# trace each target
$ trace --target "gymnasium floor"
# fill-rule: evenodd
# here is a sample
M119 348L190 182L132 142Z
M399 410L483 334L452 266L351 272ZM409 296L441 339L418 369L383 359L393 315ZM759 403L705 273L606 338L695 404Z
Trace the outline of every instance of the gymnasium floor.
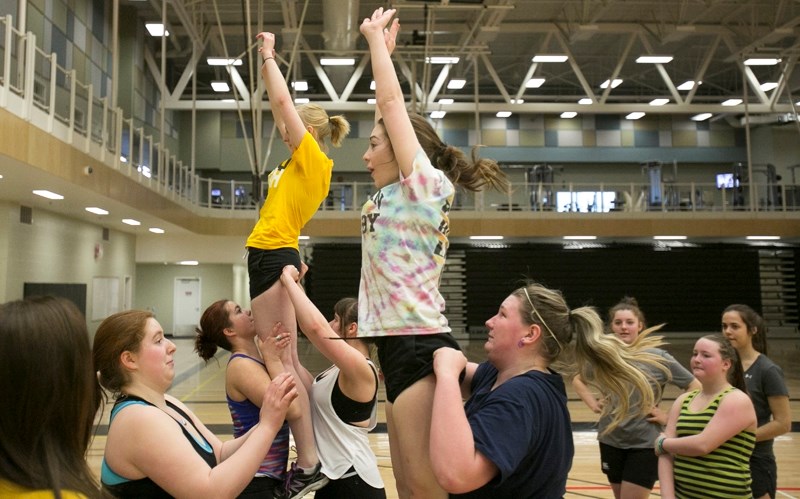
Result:
M183 401L222 439L231 438L231 423L224 392L224 369L228 356L227 352L217 354L217 360L206 365L193 352L192 339L174 339L177 346L176 359L176 376L170 393ZM800 498L800 453L800 363L796 360L800 352L800 339L770 340L770 357L783 368L790 391L794 431L779 438L775 444L779 470L778 474L779 498ZM614 498L599 467L599 453L596 440L596 432L591 429L596 418L576 396L567 382L576 451L567 486L567 497ZM371 435L371 442L381 469L389 499L397 498L392 473L383 409L384 394L382 386L379 392L379 426ZM109 407L105 407L96 435L89 453L89 459L92 469L99 474L107 427ZM314 374L330 365L306 340L301 339L299 345L301 362ZM682 364L687 365L694 339L676 337L667 348ZM484 361L483 342L474 339L461 345L470 359L477 362ZM666 410L679 392L673 386L666 391L662 407ZM658 497L657 485L652 497Z

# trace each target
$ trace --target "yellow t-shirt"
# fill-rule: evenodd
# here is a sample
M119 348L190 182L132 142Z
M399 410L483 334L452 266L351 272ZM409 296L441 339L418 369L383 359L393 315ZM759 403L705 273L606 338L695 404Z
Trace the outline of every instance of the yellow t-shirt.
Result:
M56 496L52 490L34 490L28 489L4 480L0 480L0 499L16 499L20 498L27 499L52 499ZM85 495L71 491L61 490L61 497L64 499L86 499Z
M259 219L247 240L246 246L261 249L298 248L298 240L301 230L312 217L329 193L333 162L321 149L311 134L306 132L300 144L290 157L268 175L268 196L261 210Z

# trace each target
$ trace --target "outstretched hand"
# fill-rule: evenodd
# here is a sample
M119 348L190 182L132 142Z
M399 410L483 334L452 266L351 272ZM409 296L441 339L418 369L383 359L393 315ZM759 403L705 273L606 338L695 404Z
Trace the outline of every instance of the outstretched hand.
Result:
M400 27L399 18L394 18L389 28L384 28L383 32L384 34L384 41L387 49L390 55L392 54L396 46L396 40Z
M280 322L276 322L274 326L271 334L263 339L256 337L256 344L262 357L265 362L269 360L283 360L283 356L288 347L291 343L291 336L290 332L286 330Z
M260 32L255 39L262 40L262 44L258 50L262 57L262 60L265 60L269 57L275 57L275 35L270 32Z
M389 48L390 39L393 46L399 26L399 21L395 20L392 24L391 29L387 28L389 22L396 12L396 9L384 9L381 7L374 11L371 17L365 18L360 27L361 33L368 39L375 35L380 34ZM391 46L390 53L395 47Z
M292 375L286 372L284 372L273 378L266 388L262 402L260 413L260 421L270 420L279 426L285 418L288 409L291 404L298 395L296 388L296 383Z
M297 269L294 265L286 265L282 271L282 281L286 285L286 281L293 282L298 282L301 276Z
M444 377L458 378L467 365L468 361L465 355L461 351L448 347L443 347L436 350L433 355L433 364L434 372L437 378Z

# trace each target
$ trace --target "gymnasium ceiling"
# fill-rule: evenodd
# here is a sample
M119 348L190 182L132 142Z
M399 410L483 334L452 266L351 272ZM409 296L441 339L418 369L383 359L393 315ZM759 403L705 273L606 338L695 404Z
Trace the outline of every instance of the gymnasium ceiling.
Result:
M399 0L391 4L399 10L401 29L395 57L407 97L421 111L441 110L456 113L511 111L515 113L627 113L631 112L695 114L709 111L713 116L740 119L745 111L791 121L792 101L800 101L800 76L794 70L800 50L800 0ZM165 2L167 23L166 62L161 62L162 37L147 37L145 52L148 69L159 82L164 68L168 109L200 109L242 109L263 95L258 89L258 63L255 36L260 30L273 31L278 35L277 47L285 74L291 64L294 79L307 81L309 90L296 93L331 110L369 110L371 72L366 45L358 30L359 22L384 2L361 0L172 0ZM121 5L135 8L141 24L162 20L162 0L121 0ZM242 58L241 66L209 66L207 57ZM354 66L321 66L324 57L354 57ZM671 62L660 64L636 63L642 55L672 56ZM750 66L743 62L752 57L781 59L776 65ZM565 62L531 62L535 55L567 55ZM213 92L210 83L217 80L228 81L233 90L223 93ZM458 57L456 64L426 64L426 57ZM467 80L462 90L447 89L453 79ZM539 88L525 87L530 78L545 78ZM623 80L617 88L600 88L609 79ZM194 100L190 75L196 70L197 78ZM742 99L741 105L722 106L728 99ZM667 105L651 106L653 99L667 99ZM680 87L686 81L702 81L701 85ZM589 104L578 104L579 99L589 99Z

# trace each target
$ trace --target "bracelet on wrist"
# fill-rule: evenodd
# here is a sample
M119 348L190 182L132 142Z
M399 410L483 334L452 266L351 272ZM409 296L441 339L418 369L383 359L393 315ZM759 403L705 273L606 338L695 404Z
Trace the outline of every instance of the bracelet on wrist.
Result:
M663 447L664 442L666 438L667 437L661 437L657 439L656 444L656 455L660 456L661 455L665 454L666 452Z
M271 59L274 60L274 57L270 57L272 56L268 57L265 57L263 60L263 62L267 62L266 61Z

